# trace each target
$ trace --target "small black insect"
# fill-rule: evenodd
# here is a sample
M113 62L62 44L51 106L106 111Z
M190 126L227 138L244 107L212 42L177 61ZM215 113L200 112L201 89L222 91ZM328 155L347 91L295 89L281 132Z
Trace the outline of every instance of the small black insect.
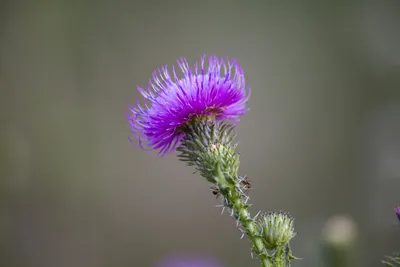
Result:
M246 176L241 180L241 184L242 184L244 189L246 189L246 190L251 188L251 184L247 176Z
M211 189L214 196L215 194L216 198L217 200L218 198L221 194L220 189L216 186L212 186Z

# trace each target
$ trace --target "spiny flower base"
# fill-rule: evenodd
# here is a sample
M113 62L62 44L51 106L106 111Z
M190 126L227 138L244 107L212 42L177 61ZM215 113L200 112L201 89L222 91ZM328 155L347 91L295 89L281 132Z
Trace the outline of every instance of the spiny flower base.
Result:
M234 126L213 120L206 120L189 125L186 129L185 136L177 150L179 153L179 158L190 166L195 166L196 170L208 181L213 184L212 189L214 195L222 197L223 209L228 209L232 217L234 217L243 234L248 236L253 245L252 252L256 254L264 267L269 266L283 267L284 266L290 266L290 260L296 258L292 256L289 244L290 240L294 237L293 218L285 213L268 213L260 216L259 212L255 217L251 217L248 209L251 205L247 204L249 198L245 193L251 186L247 178L238 175L238 171L240 163L239 158L239 154L235 152L237 144L231 144L235 136Z

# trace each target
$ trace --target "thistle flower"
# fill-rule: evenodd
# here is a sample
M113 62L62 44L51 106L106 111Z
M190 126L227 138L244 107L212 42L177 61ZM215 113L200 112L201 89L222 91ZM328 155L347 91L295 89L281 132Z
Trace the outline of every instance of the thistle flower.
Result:
M176 257L171 257L164 260L158 265L156 266L161 267L222 267L222 266L216 259L205 257L199 257L179 256L174 256Z
M354 251L357 240L357 226L353 219L346 215L334 215L326 221L325 225L323 229L322 234L323 242L321 247L322 257L327 266L332 267L345 267L354 266Z
M239 155L236 151L237 145L232 142L235 136L235 125L227 124L226 120L238 121L239 117L247 113L246 103L250 97L242 69L236 60L229 61L212 56L208 60L208 70L204 66L206 56L202 56L200 63L190 67L184 57L177 61L184 76L179 78L172 65L172 78L166 66L156 70L153 74L146 89L137 88L144 98L144 104L137 102L136 106L129 106L127 117L134 138L130 138L132 143L136 138L139 146L146 150L158 150L159 154L165 155L176 149L179 153L179 158L190 166L194 166L198 172L212 184L212 193L222 200L222 211L227 210L232 217L236 219L236 224L244 235L248 236L252 244L251 254L255 253L263 267L277 267L290 266L290 261L296 258L292 255L289 243L294 236L293 218L284 213L268 213L263 220L256 220L257 216L252 217L249 211L247 191L250 185L247 179L238 174L240 164Z
M396 207L398 208L395 208L395 213L399 221L400 221L400 206Z
M323 230L322 234L325 242L330 245L334 246L343 247L350 247L354 245L357 239L357 225L351 217L344 215L335 215L328 219Z
M136 106L130 105L127 117L131 130L133 138L129 137L132 143L136 138L139 146L146 150L159 150L159 154L164 155L173 151L185 136L188 125L201 120L213 119L218 120L228 119L238 121L240 116L246 114L248 110L245 105L249 98L250 94L246 94L246 85L243 70L236 60L220 59L214 56L208 58L208 69L205 68L205 55L200 60L200 67L197 62L193 67L189 66L185 58L176 61L182 72L183 77L179 78L173 65L171 75L166 65L154 71L146 89L137 86L144 99L143 105L137 101Z
M392 255L394 256L385 256L385 260L380 261L386 266L391 267L399 267L400 265L400 253L396 253ZM394 210L397 217L400 222L400 206L399 206L394 209Z

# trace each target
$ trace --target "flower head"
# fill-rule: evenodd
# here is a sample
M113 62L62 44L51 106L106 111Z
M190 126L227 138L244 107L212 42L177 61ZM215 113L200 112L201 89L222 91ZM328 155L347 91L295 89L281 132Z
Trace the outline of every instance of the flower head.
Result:
M158 265L156 266L163 267L222 267L220 263L216 260L211 258L205 257L200 257L178 256L174 256L176 257L171 257L164 260Z
M400 219L400 207L399 205L396 209L395 207L395 213L399 221Z
M351 217L344 215L335 215L330 218L326 221L325 226L322 233L324 239L327 244L343 248L350 247L356 242L357 238L357 225Z
M210 119L221 120L225 119L238 121L240 116L246 114L248 110L245 105L249 98L250 94L246 94L246 85L243 70L236 60L219 59L215 56L209 57L207 70L205 66L205 56L203 56L199 64L190 67L184 57L177 61L184 77L179 78L173 65L171 75L166 65L154 71L146 90L138 86L138 90L144 98L143 104L137 103L128 107L130 111L127 115L133 137L138 140L139 147L150 150L159 150L159 154L165 154L173 151L185 135L185 131L188 125L198 121Z
M287 213L279 212L270 212L261 217L261 224L263 236L263 240L265 245L267 249L274 249L288 245L291 240L296 234L294 230L294 218Z

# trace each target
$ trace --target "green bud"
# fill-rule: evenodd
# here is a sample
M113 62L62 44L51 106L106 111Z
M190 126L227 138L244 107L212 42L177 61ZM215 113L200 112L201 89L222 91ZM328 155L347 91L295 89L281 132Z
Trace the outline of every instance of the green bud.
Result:
M279 212L269 212L261 217L259 224L261 228L262 236L265 246L268 250L272 250L288 246L290 241L296 234L294 230L294 218L287 213Z
M322 253L323 259L326 265L330 267L344 267L353 266L355 247L357 239L357 226L353 219L348 216L344 215L335 215L328 219L322 232L323 241L322 248Z

